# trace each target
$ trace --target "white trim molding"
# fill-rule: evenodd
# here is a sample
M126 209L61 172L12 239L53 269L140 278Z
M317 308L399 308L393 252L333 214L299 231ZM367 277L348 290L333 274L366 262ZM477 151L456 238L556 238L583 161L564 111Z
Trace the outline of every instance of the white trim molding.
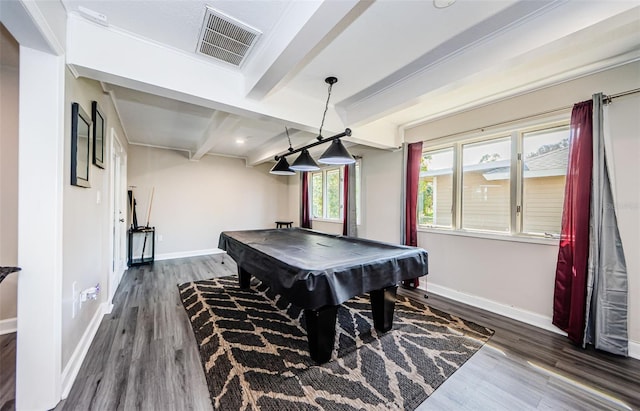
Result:
M154 259L157 261L174 259L199 256L220 254L226 252L217 248L212 248L214 249L209 249L188 251L167 253L157 254Z
M636 359L640 360L640 342L630 341L628 343L628 356Z
M465 293L432 283L428 283L427 292L435 294L444 297L501 315L518 321L565 336L568 334L552 324L552 318L491 300ZM628 341L628 356L636 359L640 359L640 342Z
M10 318L2 320L0 320L0 335L8 334L13 333L17 331L17 318L13 317L15 318Z
M531 325L566 336L567 334L553 325L551 317L546 316L494 301L455 290L435 284L429 283L427 287L429 292L482 309Z
M109 303L105 302L100 304L69 360L62 373L62 386L61 399L66 399L69 394L75 380L82 364L86 356L101 323L103 316L110 311Z

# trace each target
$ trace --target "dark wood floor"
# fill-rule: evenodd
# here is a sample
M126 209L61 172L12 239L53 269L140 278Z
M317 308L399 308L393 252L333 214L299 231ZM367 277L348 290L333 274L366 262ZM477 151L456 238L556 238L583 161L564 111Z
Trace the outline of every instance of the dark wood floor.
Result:
M184 282L235 273L236 265L226 256L218 255L157 262L153 265L128 270L116 294L114 311L104 318L68 398L57 406L56 410L209 410L211 406L193 335L178 296L176 284ZM421 410L640 410L640 361L622 358L595 351L576 348L561 336L436 296L430 296L427 302L434 307L493 328L496 332L489 342L421 405ZM422 300L422 293L404 290L405 294ZM8 379L1 374L0 390ZM0 339L4 353L5 341ZM0 405L6 400L3 395Z
M16 333L9 333L11 334L0 335L0 411L13 410L15 407L15 369L16 347Z

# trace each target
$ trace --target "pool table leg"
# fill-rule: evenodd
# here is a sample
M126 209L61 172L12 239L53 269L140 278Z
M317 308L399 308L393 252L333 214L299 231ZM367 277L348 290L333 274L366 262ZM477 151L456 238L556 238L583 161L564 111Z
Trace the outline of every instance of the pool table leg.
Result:
M396 298L397 286L393 286L382 289L371 291L370 294L372 313L375 329L384 332L389 331L392 327L395 302Z
M328 305L315 310L304 309L304 315L306 324L310 355L312 359L319 364L325 363L329 361L335 344L336 324L336 319L338 306Z
M238 267L239 287L242 289L246 289L250 288L251 278L251 274L244 269L239 266Z

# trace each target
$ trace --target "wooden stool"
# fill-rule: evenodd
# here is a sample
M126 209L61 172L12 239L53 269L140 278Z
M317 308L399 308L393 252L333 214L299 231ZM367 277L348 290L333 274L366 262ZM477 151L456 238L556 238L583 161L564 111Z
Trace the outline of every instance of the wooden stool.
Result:
M293 223L292 221L276 221L276 228L291 228Z

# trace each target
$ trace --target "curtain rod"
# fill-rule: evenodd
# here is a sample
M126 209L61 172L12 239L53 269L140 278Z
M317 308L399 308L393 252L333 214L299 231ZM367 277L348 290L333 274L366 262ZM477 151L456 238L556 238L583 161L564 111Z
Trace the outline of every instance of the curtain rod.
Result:
M604 100L605 104L609 104L613 101L612 100L617 98L622 97L633 94L640 93L640 88L635 88L637 89L628 90L620 93L604 96Z
M518 118L476 128L458 132L435 138L436 139L425 140L425 142L436 142L440 141L461 135L469 134L471 133L488 131L497 127L504 126L508 125L512 123L517 123L523 121L558 113L572 109L573 105L572 105L562 107Z
M514 123L534 118L553 114L572 109L574 105L565 106L558 108L511 120L505 121L460 132L458 132L425 141L432 142L442 141L444 139L451 138L460 135L468 134L474 132L482 132L500 126L505 126L509 124ZM613 99L633 94L640 93L640 88L637 88L606 96L603 98L605 104L610 104Z

